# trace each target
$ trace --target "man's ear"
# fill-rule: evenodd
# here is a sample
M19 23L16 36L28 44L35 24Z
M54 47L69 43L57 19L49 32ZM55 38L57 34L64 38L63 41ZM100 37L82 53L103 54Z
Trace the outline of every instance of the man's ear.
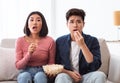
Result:
M85 26L85 22L83 22L83 28Z
M84 24L85 26L85 22L83 22Z

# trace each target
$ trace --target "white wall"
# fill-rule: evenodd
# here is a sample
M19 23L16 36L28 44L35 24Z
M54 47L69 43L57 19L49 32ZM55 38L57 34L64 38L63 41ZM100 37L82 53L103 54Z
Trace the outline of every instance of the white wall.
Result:
M120 1L120 0L0 0L0 11L1 9L0 18L1 18L0 23L0 40L3 38L16 38L23 35L23 30L26 19L28 15L31 11L37 10L43 13L45 17L48 24L49 30L49 35L53 37L55 39L60 36L64 34L69 33L68 28L67 30L66 23L65 14L68 10L69 9L75 7L84 9L86 13L84 32L90 34L99 38L104 38L107 40L116 40L117 38L117 27L113 25L113 12L116 10L120 10L120 5L119 7Z
M3 38L16 38L25 34L23 34L23 30L25 23L25 22L29 13L31 13L33 11L40 11L45 17L50 30L52 30L51 27L51 1L49 0L0 0L0 11L1 9L0 18L0 41Z
M85 23L84 32L95 36L99 38L105 38L107 40L116 40L117 38L117 29L115 25L114 27L113 20L113 12L116 10L120 10L120 0L56 0L56 24L57 26L56 31L57 29L56 34L56 36L59 36L63 34L67 33L68 29L65 27L66 25L65 12L66 14L67 10L74 7L84 9L86 13Z

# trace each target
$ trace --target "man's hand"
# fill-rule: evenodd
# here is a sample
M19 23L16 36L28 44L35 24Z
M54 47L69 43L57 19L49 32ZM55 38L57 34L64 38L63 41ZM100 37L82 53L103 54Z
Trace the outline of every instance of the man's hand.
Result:
M82 77L79 73L75 71L71 71L69 74L72 79L73 79L75 83L79 83L81 81Z
M80 47L81 47L85 44L84 39L80 33L79 31L75 31L74 34L74 36L75 40Z

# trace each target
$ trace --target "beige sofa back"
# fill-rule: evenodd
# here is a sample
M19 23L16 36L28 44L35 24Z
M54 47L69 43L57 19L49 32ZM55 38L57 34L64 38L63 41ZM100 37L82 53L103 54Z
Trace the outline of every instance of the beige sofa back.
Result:
M15 48L15 43L16 39L9 39L5 38L7 39L2 39L1 42L0 47L11 48Z
M110 57L110 53L107 45L105 40L101 38L99 40L100 47L101 55L102 64L99 70L102 71L108 76L109 70Z
M0 81L7 80L16 80L16 78L18 74L19 71L15 68L15 41L17 40L13 39L4 39L3 41L2 39L0 50L0 58L1 56L0 61ZM99 39L101 53L102 57L101 55L102 61L102 65L100 69L98 70L103 71L107 76L108 74L109 68L109 64L110 54L106 43L104 39Z

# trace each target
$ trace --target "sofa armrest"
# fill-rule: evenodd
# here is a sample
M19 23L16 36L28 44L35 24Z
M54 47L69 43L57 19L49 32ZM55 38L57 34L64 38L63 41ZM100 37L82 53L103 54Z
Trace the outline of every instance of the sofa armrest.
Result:
M120 63L119 65L120 61L120 55L111 54L110 63L109 69L108 80L109 80L115 83L119 83L120 81Z
M16 80L17 76L19 72L16 68L15 65L15 49L13 48L6 48L0 47L0 81L7 81L12 80Z

